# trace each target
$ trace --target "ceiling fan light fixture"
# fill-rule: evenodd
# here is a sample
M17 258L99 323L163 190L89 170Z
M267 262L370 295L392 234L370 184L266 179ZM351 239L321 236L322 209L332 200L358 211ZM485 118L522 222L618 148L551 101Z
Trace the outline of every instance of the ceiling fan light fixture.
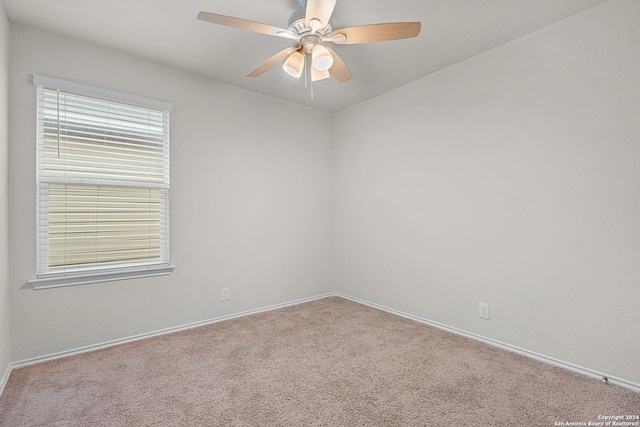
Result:
M328 49L321 45L317 45L313 48L312 55L312 59L313 65L316 70L320 72L324 72L329 70L333 65L334 59Z
M283 69L286 73L295 78L299 78L301 76L304 66L304 55L299 51L294 51L286 60L283 65Z
M318 71L312 68L311 73L311 77L314 82L323 80L327 79L331 77L331 75L329 71Z

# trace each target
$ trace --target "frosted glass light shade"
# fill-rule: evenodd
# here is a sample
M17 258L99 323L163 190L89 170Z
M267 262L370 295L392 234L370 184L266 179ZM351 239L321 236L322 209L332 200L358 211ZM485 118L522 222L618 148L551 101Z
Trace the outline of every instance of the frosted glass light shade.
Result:
M318 71L323 72L328 71L333 65L334 60L331 54L323 45L318 45L313 48L312 55L312 59L314 68Z
M296 51L287 58L283 65L283 68L286 73L295 78L299 78L301 76L304 65L304 55L300 51Z
M327 71L317 71L314 67L311 71L312 82L313 81L318 81L326 79L330 77L331 77L330 73L327 69Z

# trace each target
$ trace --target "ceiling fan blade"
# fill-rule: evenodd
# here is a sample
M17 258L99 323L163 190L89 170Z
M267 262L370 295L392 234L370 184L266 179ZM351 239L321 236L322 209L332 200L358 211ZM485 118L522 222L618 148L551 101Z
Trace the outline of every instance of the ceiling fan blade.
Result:
M352 74L346 65L338 55L330 48L325 46L334 58L334 62L332 66L329 70L330 75L335 78L340 82L344 82L352 78Z
M258 33L282 37L296 39L295 35L289 30L257 22L242 19L228 16L205 12L199 12L197 18L200 20L208 22Z
M317 28L321 28L328 24L334 10L337 0L307 0L305 15L305 20L307 25L311 26L311 20L317 20L321 22L321 25Z
M415 37L420 33L421 27L421 22L398 22L396 23L391 23L375 24L345 28L334 31L327 40L331 41L337 44L350 44L367 43L410 38Z
M247 77L257 77L265 72L271 68L278 63L285 60L285 59L300 48L296 47L291 47L284 50L276 54L259 65L247 74Z

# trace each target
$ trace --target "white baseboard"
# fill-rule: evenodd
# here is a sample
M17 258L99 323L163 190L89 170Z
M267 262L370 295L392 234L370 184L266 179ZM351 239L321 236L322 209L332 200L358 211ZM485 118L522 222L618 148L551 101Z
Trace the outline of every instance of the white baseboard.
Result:
M277 309L313 301L337 295L333 292L329 293L301 299L277 304L205 320L136 335L114 340L50 354L27 359L11 363L7 369L6 378L5 382L7 381L11 370L66 357L111 347L144 339L195 328L249 315L270 311ZM4 387L4 383L0 383L3 387L0 390L0 394Z
M548 356L489 338L446 325L441 323L410 314L344 294L336 293L336 295L345 299L412 320L463 336L497 347L522 355L585 375L591 377L627 388L640 393L640 384L619 378L587 368L583 367Z
M8 381L10 375L13 369L12 365L11 363L7 365L5 370L1 378L0 379L0 396L1 396L3 392Z
M387 307L344 294L332 292L316 296L263 307L192 323L128 337L51 354L27 359L10 363L6 368L0 382L0 396L4 390L12 370L61 358L111 347L118 345L175 332L186 330L248 315L260 313L330 297L337 296L361 304L463 336L516 353L588 376L602 380L606 378L609 383L618 385L640 393L640 384L615 377L525 349L485 337Z

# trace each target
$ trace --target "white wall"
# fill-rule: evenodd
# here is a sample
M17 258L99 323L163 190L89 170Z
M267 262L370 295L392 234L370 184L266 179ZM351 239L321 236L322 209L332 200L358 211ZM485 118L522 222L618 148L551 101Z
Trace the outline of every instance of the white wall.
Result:
M10 77L10 176L11 348L14 361L275 304L332 292L331 225L331 115L201 78L113 52L12 25ZM34 291L23 285L35 275L35 88L27 79L33 72L174 102L171 126L171 236L172 261L177 267L172 276ZM230 286L231 300L223 303L220 299L220 288Z
M337 291L635 382L640 384L640 48L640 1L614 0L337 114L334 119L335 280ZM478 319L478 302L491 303L491 321Z
M8 200L8 109L9 49L9 24L2 3L0 3L0 383L10 360L9 299L9 279Z

